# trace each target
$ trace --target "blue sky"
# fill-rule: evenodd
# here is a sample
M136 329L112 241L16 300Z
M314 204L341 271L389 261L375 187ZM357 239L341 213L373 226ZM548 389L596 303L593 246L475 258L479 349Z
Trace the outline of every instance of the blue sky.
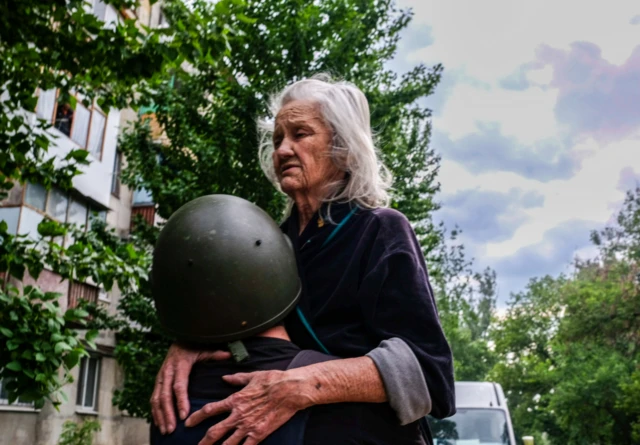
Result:
M432 147L443 157L439 179L442 189L439 199L444 206L435 216L451 227L456 224L463 230L462 240L479 269L489 265L498 272L499 306L504 306L511 292L522 290L531 277L567 272L573 258L595 255L589 241L589 232L611 222L623 200L625 191L640 184L640 4L637 0L601 2L539 0L535 2L399 0L399 7L413 7L415 17L400 42L399 52L392 65L399 72L419 63L445 65L444 77L435 94L425 100L434 113Z

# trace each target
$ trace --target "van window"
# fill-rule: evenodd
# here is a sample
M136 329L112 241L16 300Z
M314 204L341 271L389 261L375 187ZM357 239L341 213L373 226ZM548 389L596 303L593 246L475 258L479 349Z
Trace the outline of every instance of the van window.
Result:
M428 418L434 440L434 445L516 445L510 443L506 416L504 410L494 409L470 409L458 408L455 415L447 419L439 420L430 417Z

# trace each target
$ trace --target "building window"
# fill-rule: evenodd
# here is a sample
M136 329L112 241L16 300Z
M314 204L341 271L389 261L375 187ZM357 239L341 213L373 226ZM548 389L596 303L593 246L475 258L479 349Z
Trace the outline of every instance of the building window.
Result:
M91 111L81 104L77 102L74 112L74 120L71 133L71 139L81 147L86 148L87 146L87 139L90 121L91 119Z
M97 400L99 385L100 363L101 365L100 359L95 357L84 357L81 361L78 382L76 405L82 410L97 411Z
M54 219L61 222L65 222L67 218L68 200L67 194L61 190L57 188L53 188L49 191L48 198L46 208L46 213Z
M74 224L80 227L84 226L85 231L90 224L92 214L97 218L106 222L106 211L98 208L92 207L83 199L79 196L74 195L70 195L58 188L54 187L48 191L40 184L36 184L28 183L26 187L24 202L28 207L39 211L39 213L44 214L50 218L62 223ZM65 242L67 246L73 243L73 239L68 235ZM62 245L62 239L58 242Z
M70 202L69 207L67 218L67 222L73 224L80 226L86 226L88 215L88 209L86 205L82 202L76 199L72 199Z
M82 104L81 100L76 95L77 101L74 110L69 103L59 101L57 90L39 91L36 112L38 117L52 123L55 128L71 139L82 148L86 149L97 159L101 159L106 123L106 115L94 104L89 108Z
M89 140L87 150L97 159L102 159L102 151L106 122L106 117L103 113L96 109L94 109L92 114L90 127Z
M120 152L116 150L116 154L114 160L114 165L113 169L112 178L111 193L115 196L119 198L120 196L120 179L122 164L122 157Z
M69 104L59 103L56 108L56 110L53 124L55 128L67 136L71 136L71 130L73 122L74 113L73 110Z
M6 389L6 384L10 382L10 379L6 378L0 380L0 405L9 405L8 395L8 391ZM28 402L18 397L18 399L10 406L32 407L34 406L32 402Z
M39 92L36 113L38 117L47 121L48 122L52 121L54 109L55 109L57 92L54 88L53 90L41 91Z
M77 307L80 301L84 300L90 303L97 303L100 294L100 290L97 286L93 286L88 284L75 281L70 281L68 295L68 307L71 308Z
M162 27L167 25L167 21L163 10L164 9L160 8L158 20L158 27Z
M25 194L25 203L36 209L43 211L45 210L45 206L47 195L47 191L43 185L36 184L28 183Z

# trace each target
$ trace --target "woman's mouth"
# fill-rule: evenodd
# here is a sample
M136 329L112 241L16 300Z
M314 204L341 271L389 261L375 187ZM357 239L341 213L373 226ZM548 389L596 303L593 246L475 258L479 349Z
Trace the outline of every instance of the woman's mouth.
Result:
M281 168L281 174L284 176L288 173L292 172L294 170L292 169L301 168L297 165L286 165Z

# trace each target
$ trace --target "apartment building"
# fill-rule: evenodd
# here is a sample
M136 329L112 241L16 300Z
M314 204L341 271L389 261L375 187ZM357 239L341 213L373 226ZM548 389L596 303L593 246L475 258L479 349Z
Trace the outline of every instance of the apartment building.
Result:
M49 190L38 184L16 185L5 200L0 203L0 219L7 222L11 233L37 236L37 225L45 218L88 226L92 215L102 218L123 237L130 231L132 215L139 213L150 222L155 222L155 207L150 198L144 191L133 191L120 182L119 174L125 161L117 148L118 136L127 123L138 118L132 110L102 110L95 104L87 108L78 101L74 110L67 104L59 102L57 91L37 91L38 99L37 108L28 116L35 125L37 117L53 123L52 133L57 137L49 153L63 158L71 149L86 148L91 163L73 181L73 188L69 193L56 188ZM102 429L96 436L94 445L148 445L148 424L143 420L128 416L111 405L113 391L121 385L123 376L113 356L115 341L114 333L103 333L96 341L98 348L73 371L74 382L64 388L69 400L56 410L50 403L36 411L31 404L20 401L10 405L0 380L0 445L52 445L57 443L65 420L98 419ZM102 304L111 312L115 312L120 296L117 289L108 292L93 284L64 280L50 271L44 269L36 284L44 290L61 293L60 305L63 311L83 299ZM119 11L99 0L92 0L93 13L107 24L124 17L134 17L146 26L163 26L164 22L160 5L142 1L138 9ZM32 284L35 280L26 276L22 284Z

